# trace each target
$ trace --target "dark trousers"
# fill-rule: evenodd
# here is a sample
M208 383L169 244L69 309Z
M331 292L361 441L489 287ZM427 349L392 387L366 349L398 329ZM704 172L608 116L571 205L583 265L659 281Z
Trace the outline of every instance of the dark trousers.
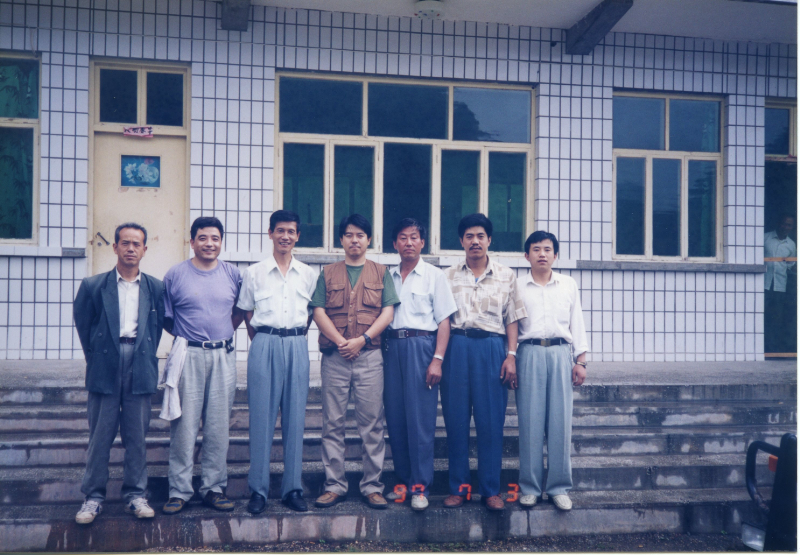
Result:
M796 300L788 286L787 291L783 292L771 290L765 290L764 320L764 352L769 353L779 353L796 352Z
M451 494L466 495L466 490L458 491L461 484L470 484L469 451L470 418L474 417L477 439L479 494L483 496L499 495L502 457L503 433L508 392L500 379L500 372L505 356L505 343L502 337L492 337L480 339L454 335L450 340L443 370L442 389L442 406L446 429L449 455L449 485Z
M109 395L89 392L88 401L88 416L90 432L86 468L81 489L86 498L101 501L105 500L109 471L110 450L119 429L121 432L122 444L125 450L124 458L122 496L126 503L145 495L147 485L146 450L145 438L151 415L151 394L132 394L132 366L134 345L120 344L120 357L115 392Z
M439 389L438 384L429 389L426 383L427 369L435 353L436 335L401 339L387 339L387 349L384 354L384 406L394 469L400 481L407 486L409 493L416 493L420 490L412 491L413 486L423 485L422 493L427 496L433 481L434 443Z

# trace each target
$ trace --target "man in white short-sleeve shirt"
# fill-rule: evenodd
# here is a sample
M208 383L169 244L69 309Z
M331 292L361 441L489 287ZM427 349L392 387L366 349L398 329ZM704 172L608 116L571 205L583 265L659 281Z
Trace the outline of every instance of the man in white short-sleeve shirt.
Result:
M516 395L519 422L520 452L520 503L526 507L534 506L544 491L560 510L570 510L572 506L568 493L572 486L570 453L573 398L572 385L580 386L586 378L585 354L589 349L577 284L571 277L554 272L551 268L558 255L558 241L554 234L538 230L526 239L525 256L531 266L531 271L518 279L517 285L528 315L519 322L518 372L518 388ZM543 485L543 448L547 436L548 462L547 482Z

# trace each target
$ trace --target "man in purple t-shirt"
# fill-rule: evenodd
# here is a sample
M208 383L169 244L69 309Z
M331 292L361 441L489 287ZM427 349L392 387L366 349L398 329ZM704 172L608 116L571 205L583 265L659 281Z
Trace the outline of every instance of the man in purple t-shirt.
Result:
M215 217L199 217L191 225L191 246L195 253L194 257L170 268L164 279L165 329L174 335L189 340L179 386L181 417L171 421L169 464L169 500L162 509L165 514L175 514L181 511L194 494L192 483L194 449L202 418L204 435L202 448L200 493L204 504L221 511L232 511L235 505L224 495L223 488L227 486L227 455L229 440L229 420L234 399L237 375L233 339L234 330L242 323L243 313L235 306L243 279L237 266L217 259L221 251L224 225Z

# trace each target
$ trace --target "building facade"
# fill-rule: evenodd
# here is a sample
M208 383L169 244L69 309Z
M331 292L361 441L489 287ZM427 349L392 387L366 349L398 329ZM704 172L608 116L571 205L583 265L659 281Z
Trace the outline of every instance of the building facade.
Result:
M554 232L562 243L557 267L579 282L594 361L751 361L764 359L764 293L765 163L774 158L795 163L796 44L751 42L611 31L586 55L567 55L565 29L251 5L247 32L221 29L221 3L196 0L77 0L61 2L0 2L0 169L4 167L0 198L0 359L78 359L83 357L72 323L72 302L81 278L112 267L113 227L126 220L140 221L151 231L143 269L161 278L166 268L188 256L188 224L199 215L216 215L226 226L223 258L244 267L269 255L268 214L280 207L297 210L303 219L299 256L317 268L340 257L334 223L350 210L363 212L374 221L373 259L395 263L389 231L398 219L411 214L429 223L428 256L441 267L460 259L455 227L461 215L482 210L495 222L494 254L521 274L529 268L521 252L525 236L538 228ZM236 332L239 357L246 357L246 333ZM782 7L796 19L796 7Z

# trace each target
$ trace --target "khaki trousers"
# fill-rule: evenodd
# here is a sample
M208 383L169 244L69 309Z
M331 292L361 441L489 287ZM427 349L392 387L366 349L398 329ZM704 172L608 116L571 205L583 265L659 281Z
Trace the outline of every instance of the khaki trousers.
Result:
M365 496L377 492L382 494L384 486L380 481L385 452L383 392L384 387L383 360L380 349L361 352L355 360L346 362L336 350L331 355L323 354L321 367L323 423L322 432L322 459L326 476L324 490L343 495L347 494L348 484L345 474L345 431L347 404L352 392L358 431L362 441L363 476L360 485L361 494Z

